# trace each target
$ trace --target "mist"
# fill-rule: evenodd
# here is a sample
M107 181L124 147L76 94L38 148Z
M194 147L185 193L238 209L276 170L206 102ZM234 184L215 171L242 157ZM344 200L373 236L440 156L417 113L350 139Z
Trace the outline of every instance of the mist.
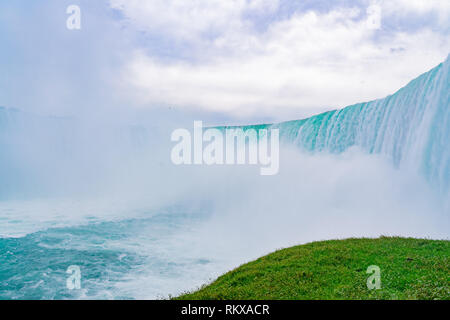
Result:
M395 168L390 160L382 155L369 155L355 146L340 154L306 152L288 144L282 144L280 151L280 170L276 176L261 176L257 165L214 166L174 165L169 158L174 143L170 141L170 132L177 128L190 128L193 122L187 117L157 118L151 114L122 113L120 117L97 118L49 118L9 112L2 125L2 137L0 210L4 213L0 233L1 237L26 237L46 230L95 226L113 223L121 225L127 221L141 221L138 226L131 225L129 234L120 241L105 242L102 246L142 257L145 261L126 276L127 280L99 293L95 297L114 297L123 295L135 298L165 297L192 289L241 264L277 249L312 241L353 237L377 237L381 235L443 239L448 237L449 221L444 200L420 174L405 168ZM74 239L64 242L65 249L94 246L86 239ZM167 274L157 271L171 261L175 263ZM115 228L108 227L104 232L114 238ZM155 260L164 262L155 266Z

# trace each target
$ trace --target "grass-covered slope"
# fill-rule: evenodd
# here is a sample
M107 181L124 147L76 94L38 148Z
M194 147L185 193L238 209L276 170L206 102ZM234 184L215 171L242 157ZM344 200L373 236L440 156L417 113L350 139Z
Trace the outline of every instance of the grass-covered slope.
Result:
M378 239L353 239L316 242L281 250L244 265L220 277L213 283L195 292L183 295L177 299L251 299L446 299L450 299L450 241L442 241L406 238L382 237ZM377 265L381 270L381 289L369 290L366 283L369 276L366 272L370 265Z

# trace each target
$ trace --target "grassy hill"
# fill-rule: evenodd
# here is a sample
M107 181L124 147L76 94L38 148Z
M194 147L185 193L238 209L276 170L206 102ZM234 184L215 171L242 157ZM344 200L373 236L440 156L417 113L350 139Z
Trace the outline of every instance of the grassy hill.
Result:
M450 299L450 241L442 241L407 238L382 237L377 239L352 239L315 242L278 251L242 266L220 277L214 282L195 292L185 294L177 298L198 300L211 299L278 299L437 299ZM370 265L380 266L381 274L381 289L368 289L366 282L371 274L365 273Z

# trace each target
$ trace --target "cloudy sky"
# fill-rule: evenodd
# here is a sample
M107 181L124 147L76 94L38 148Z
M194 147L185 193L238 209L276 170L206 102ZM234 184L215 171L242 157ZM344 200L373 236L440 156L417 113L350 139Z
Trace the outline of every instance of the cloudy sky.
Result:
M0 38L2 45L0 52L0 105L59 115L121 107L125 108L148 109L168 108L190 112L217 114L217 119L225 117L236 119L283 119L298 118L325 110L383 97L394 92L414 78L445 60L450 51L450 0L388 0L384 1L306 0L47 0L38 1L13 0L0 2ZM66 28L67 6L74 4L81 8L81 30L70 30Z

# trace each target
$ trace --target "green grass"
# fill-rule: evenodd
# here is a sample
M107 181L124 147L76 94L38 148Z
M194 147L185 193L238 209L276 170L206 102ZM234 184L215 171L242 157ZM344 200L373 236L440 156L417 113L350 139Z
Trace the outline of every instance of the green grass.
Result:
M248 300L259 299L291 300L306 299L450 299L450 241L442 241L406 238L381 237L377 239L353 239L316 242L281 250L244 265L220 277L211 284L203 287L195 292L185 294L175 299L209 300L224 299ZM366 283L367 279L370 275L365 272L370 265L378 265L381 270L381 289L368 290Z

